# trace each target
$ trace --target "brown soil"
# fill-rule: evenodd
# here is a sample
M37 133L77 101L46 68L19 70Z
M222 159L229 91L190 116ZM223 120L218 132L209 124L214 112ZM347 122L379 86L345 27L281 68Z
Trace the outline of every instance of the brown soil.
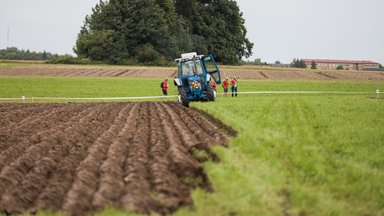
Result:
M193 202L190 195L192 189L199 187L211 192L212 186L200 162L219 159L209 148L213 145L226 143L235 132L210 116L203 115L193 109L189 109L172 102L144 102L140 103L105 103L83 104L0 104L0 213L18 214L24 212L33 213L40 210L62 210L74 215L88 214L110 206L125 210L132 210L142 213L156 212L160 214L168 214L183 206L192 206Z
M21 76L36 75L59 76L65 76L74 77L78 76L87 77L130 77L134 76L139 77L153 77L162 78L167 77L171 78L177 75L176 67L173 69L161 69L155 68L151 69L139 68L138 69L132 68L114 68L92 67L66 66L36 65L31 66L8 68L0 68L0 75L14 75ZM257 71L241 70L223 69L221 72L222 77L236 77L242 79L280 79L284 80L289 79L341 79L368 80L384 80L384 72L369 72L365 71L359 72L346 72L324 71L309 72L305 71Z
M0 75L20 75L24 76L33 75L61 76L74 77L78 76L87 77L129 77L133 76L144 77L173 77L173 76L177 70L165 69L138 69L130 68L126 69L118 68L105 68L89 67L67 66L54 66L36 65L31 66L9 68L0 68Z

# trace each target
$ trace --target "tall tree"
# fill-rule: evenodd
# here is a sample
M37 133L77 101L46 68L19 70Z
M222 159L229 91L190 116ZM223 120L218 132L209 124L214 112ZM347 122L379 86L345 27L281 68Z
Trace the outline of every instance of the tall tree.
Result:
M138 52L143 53L142 46L152 47L154 52L164 56L170 59L175 56L175 50L173 49L176 45L176 38L172 36L166 21L164 17L164 13L160 6L153 0L111 0L107 2L100 1L95 7L91 16L87 16L84 25L79 33L75 51L78 55L96 60L106 60L109 62L114 62L118 59L121 60L124 58L134 57ZM103 47L110 47L110 54L96 54L95 51L99 50ZM110 43L114 43L113 47ZM96 40L97 37L101 40Z
M316 65L315 61L312 61L311 65L311 69L317 69L317 63Z
M156 0L156 4L160 6L165 13L169 15L167 15L168 19L170 17L175 17L176 15L175 6L173 0Z
M48 55L46 51L44 50L42 54L42 58L45 60L48 60ZM28 50L27 51L28 53Z
M200 53L210 52L217 56L217 60L227 64L237 64L241 58L251 56L253 44L246 37L246 31L241 13L235 1L231 0L113 0L105 1L101 0L93 9L91 15L87 16L78 36L74 50L78 56L112 63L134 58L140 62L156 61L162 58L172 60L182 52L196 51ZM101 52L106 49L105 53L96 53Z
M253 44L246 37L247 32L244 23L245 22L238 6L236 2L231 0L190 0L183 4L183 10L176 10L183 16L191 20L192 30L192 34L196 35L194 43L194 49L198 51L206 49L210 52L214 53L218 60L226 64L237 64L242 57L249 57L252 53ZM195 4L195 6L191 5L188 4Z
M179 15L183 16L186 20L191 21L196 15L196 0L175 0L174 2L176 11ZM188 23L191 25L192 27L192 23Z
M295 57L291 63L291 67L300 68L306 68L307 66L304 60L302 59L297 59Z
M115 64L121 63L124 61L124 57L127 55L125 43L124 39L121 34L113 30L95 30L87 34L83 35L79 35L77 40L75 52L80 56L85 58L89 58L93 60L100 61L104 61L108 63Z

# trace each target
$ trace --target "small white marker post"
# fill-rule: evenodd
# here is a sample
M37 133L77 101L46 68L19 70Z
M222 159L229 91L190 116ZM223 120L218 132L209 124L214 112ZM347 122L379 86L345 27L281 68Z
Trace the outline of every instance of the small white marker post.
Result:
M27 97L23 96L21 97L21 98L24 103L26 98Z
M380 96L380 90L376 90L377 98L381 97Z

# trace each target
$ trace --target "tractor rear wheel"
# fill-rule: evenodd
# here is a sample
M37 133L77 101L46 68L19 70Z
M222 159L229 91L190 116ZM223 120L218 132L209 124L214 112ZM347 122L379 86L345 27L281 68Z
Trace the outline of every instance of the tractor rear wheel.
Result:
M180 98L181 102L185 107L189 107L189 103L186 92L185 91L181 86L180 88L179 86L178 91Z
M215 96L213 87L211 83L209 83L206 88L207 93L207 97L208 101L213 101L215 100Z

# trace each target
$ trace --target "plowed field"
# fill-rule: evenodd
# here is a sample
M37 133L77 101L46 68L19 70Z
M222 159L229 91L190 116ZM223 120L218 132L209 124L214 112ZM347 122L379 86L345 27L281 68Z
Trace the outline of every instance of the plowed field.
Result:
M122 68L100 68L68 66L46 67L48 66L33 66L9 68L0 68L0 75L37 75L60 76L72 76L99 77L128 77L132 76L141 77L173 77L177 75L176 69L160 69L156 68L150 69L145 69L141 68L135 69L130 68L126 69ZM384 80L384 72L370 72L366 71L358 72L351 72L317 71L313 72L303 71L262 71L222 69L222 77L237 77L241 79L310 79L343 79L366 80Z
M26 67L4 68L0 68L0 75L37 75L60 76L69 76L100 77L127 77L131 76L146 77L172 77L176 75L177 70L165 69L136 69L128 68L130 69L114 68L102 68L67 66L50 67L38 66L28 66Z
M172 102L144 102L142 103L101 103L79 104L0 104L0 212L10 213L33 212L44 209L63 210L73 215L81 215L100 210L108 206L114 206L119 209L134 210L143 213L156 212L162 214L170 213L180 207L193 205L190 194L192 189L198 187L211 191L211 185L200 162L208 160L218 160L217 156L209 150L212 145L226 143L234 131L211 117Z

